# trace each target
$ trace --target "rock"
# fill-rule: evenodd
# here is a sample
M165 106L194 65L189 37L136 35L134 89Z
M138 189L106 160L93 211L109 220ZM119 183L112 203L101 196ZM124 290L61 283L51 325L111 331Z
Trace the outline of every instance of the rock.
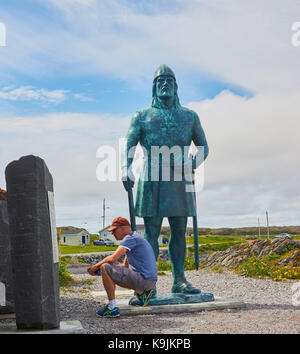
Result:
M241 262L246 260L248 257L253 256L260 258L262 258L270 254L278 254L280 255L292 248L300 248L300 242L296 240L277 239L267 240L260 240L256 239L246 243L241 244L237 244L223 251L218 251L206 256L206 258L201 258L201 264L211 267L216 266L221 266L230 268L238 266ZM295 266L300 266L300 250L295 250L293 256L282 260L281 264L285 264Z
M273 250L272 249L272 254L275 253L280 255L287 249L287 245L285 243L281 243L280 245Z
M59 270L59 261L54 211L53 190L53 180L44 160L36 156L29 155L12 162L6 168L5 173L7 189L7 207L9 219L9 235L11 243L11 259L13 280L16 320L17 329L48 329L60 327Z
M296 250L291 257L284 258L279 264L282 265L287 265L295 267L299 267L300 265L300 251Z
M5 306L2 302L0 297L0 314L11 313L15 312L14 305L14 294L12 274L11 253L11 244L9 234L9 223L7 209L7 202L0 199L0 286L5 287Z

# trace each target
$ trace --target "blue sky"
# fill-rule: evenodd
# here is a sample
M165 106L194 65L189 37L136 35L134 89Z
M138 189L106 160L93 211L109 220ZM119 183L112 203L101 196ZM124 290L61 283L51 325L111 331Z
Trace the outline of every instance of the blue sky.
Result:
M151 70L147 67L141 77L123 77L117 71L108 73L103 69L101 73L94 74L70 61L59 60L55 62L51 57L37 51L30 53L34 60L42 62L41 67L35 68L33 64L25 73L20 66L5 70L0 77L0 84L2 88L12 86L10 91L20 87L30 87L34 92L43 89L50 91L62 90L66 95L62 98L50 103L46 100L30 99L25 95L20 95L19 100L13 100L13 104L9 104L12 99L0 97L2 104L1 111L5 113L6 108L15 114L36 114L56 111L120 114L129 115L151 103L151 81L156 67L163 63L157 62L153 63ZM24 18L22 25L28 28L33 32L49 32L54 29L68 29L68 25L62 11L48 1L28 0L21 2L14 0L2 4L2 12L8 16L3 18L8 29L14 25L17 18ZM239 95L249 97L252 92L248 88L216 77L213 73L192 69L187 66L181 67L178 77L179 89L182 104L214 97L224 90L229 90ZM175 13L182 7L178 2L176 7L171 1L151 2L151 7L148 1L138 1L135 8L139 13L151 16L168 12ZM6 52L14 51L14 37L7 30L7 45ZM117 23L110 25L117 33L120 29Z
M294 1L288 0L283 8L280 0L255 1L163 0L148 1L110 0L12 0L0 3L0 21L6 25L6 47L0 47L0 186L5 187L4 168L11 161L31 152L45 159L56 181L56 203L58 224L78 224L86 221L93 232L100 226L101 203L104 196L109 206L108 221L118 214L127 215L126 196L119 182L108 184L97 181L95 174L97 164L96 151L103 144L114 146L125 135L132 115L138 110L148 107L151 102L152 78L157 67L164 62L176 73L180 103L197 111L207 135L211 153L205 165L205 186L199 197L199 216L206 227L256 225L257 217L270 208L270 219L273 224L296 224L299 219L297 196L292 190L299 190L298 183L284 171L290 168L297 171L297 125L298 95L300 84L299 49L291 45L291 24L300 19L299 9ZM280 142L280 152L274 156L274 142Z

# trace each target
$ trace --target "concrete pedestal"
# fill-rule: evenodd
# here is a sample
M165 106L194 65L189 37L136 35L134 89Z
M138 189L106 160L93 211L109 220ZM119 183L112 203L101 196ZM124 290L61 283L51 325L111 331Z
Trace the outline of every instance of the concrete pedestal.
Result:
M133 290L116 290L116 295L117 305L119 308L121 316L130 316L150 314L173 313L186 313L204 311L220 310L229 309L246 309L246 303L237 300L214 296L214 301L194 303L169 304L161 305L152 305L144 307L128 305L133 294ZM105 304L107 301L107 296L105 291L93 291L91 295Z
M75 320L76 321L61 321L59 327L54 329L40 330L31 330L17 329L16 325L0 325L0 335L3 334L85 334L86 332L79 321Z
M169 294L159 295L151 298L148 305L153 306L168 305L179 304L196 303L209 302L214 301L214 297L212 293L187 294L177 293L171 293ZM129 301L129 305L133 305L134 306L138 300L136 296L133 296Z
M124 300L118 301L118 305L121 315L133 316L138 315L152 314L171 313L186 313L204 311L220 310L229 309L242 309L246 308L246 304L242 302L236 300L223 298L219 297L215 297L214 301L207 302L191 303L173 304L153 306L148 306L144 307L128 305L128 301L126 305Z

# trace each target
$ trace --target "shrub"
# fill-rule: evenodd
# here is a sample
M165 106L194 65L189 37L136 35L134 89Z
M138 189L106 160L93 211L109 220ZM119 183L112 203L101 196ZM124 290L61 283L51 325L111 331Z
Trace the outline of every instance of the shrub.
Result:
M74 281L71 275L67 270L68 263L68 259L64 257L62 257L60 258L59 267L59 283L61 287L67 286L72 284Z
M239 274L244 276L261 277L268 277L275 281L286 281L289 279L300 279L300 273L299 268L278 265L277 263L281 256L277 254L269 255L261 259L256 257L250 257L245 261L241 263L237 270Z

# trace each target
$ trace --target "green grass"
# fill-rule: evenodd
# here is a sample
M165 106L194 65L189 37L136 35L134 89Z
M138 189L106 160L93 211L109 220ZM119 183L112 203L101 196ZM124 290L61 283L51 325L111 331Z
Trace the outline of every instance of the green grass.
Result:
M160 271L169 271L173 270L171 268L171 264L170 262L158 260L157 263L157 270Z
M157 262L157 266L158 272L170 271L172 270L170 261L164 261L158 260ZM193 257L186 257L184 265L184 270L194 270L195 268L195 261Z
M198 243L201 244L207 243L211 243L232 242L242 242L246 241L245 238L246 237L234 236L227 236L219 235L216 235L212 236L198 236ZM187 236L186 239L188 244L193 244L194 242L194 237L192 236Z
M232 246L236 244L236 242L222 242L224 243L213 244L209 244L203 245L199 244L198 251L199 249L199 254L211 253L214 252L219 251L223 251ZM190 252L194 253L194 246L192 246L188 248Z
M110 247L106 246L96 246L92 245L84 246L80 246L60 245L60 253L63 255L69 254L84 253L101 252L112 251L116 250L118 246L114 246Z
M239 265L235 270L238 274L244 276L248 277L263 278L270 278L275 281L286 281L289 279L300 279L300 267L290 267L277 264L283 258L287 257L287 253L286 253L282 255L274 254L268 255L262 259L254 256L250 257Z

